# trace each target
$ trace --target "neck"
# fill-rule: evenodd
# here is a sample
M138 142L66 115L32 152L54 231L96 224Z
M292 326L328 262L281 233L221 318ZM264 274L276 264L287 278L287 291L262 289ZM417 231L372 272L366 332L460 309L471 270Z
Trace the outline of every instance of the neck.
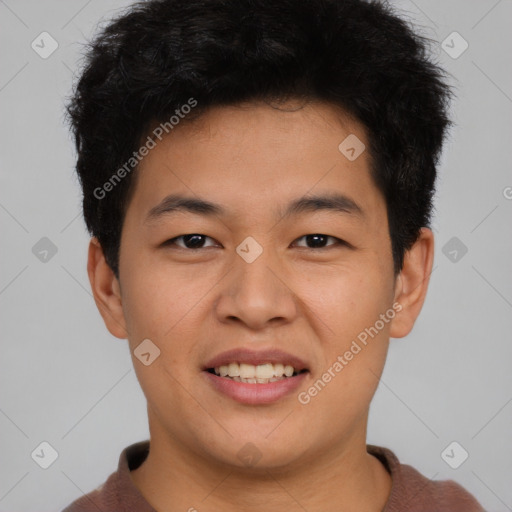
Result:
M202 456L188 450L161 432L151 432L151 448L148 457L140 467L130 473L133 482L151 506L160 512L190 511L205 512L222 510L226 512L255 512L264 509L281 509L313 512L358 511L381 512L384 508L391 489L391 477L379 460L366 452L366 432L364 428L364 435L356 435L323 453L315 453L314 458L309 457L295 463L293 467L265 468L242 468L211 461Z

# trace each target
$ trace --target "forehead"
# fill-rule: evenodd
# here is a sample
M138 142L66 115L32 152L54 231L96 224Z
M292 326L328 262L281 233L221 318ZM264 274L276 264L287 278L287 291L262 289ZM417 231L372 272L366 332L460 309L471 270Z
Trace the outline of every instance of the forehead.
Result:
M232 211L240 215L268 211L271 204L273 212L293 199L307 195L343 194L365 210L383 199L370 176L370 157L364 146L368 147L366 132L363 126L332 105L318 102L304 105L290 102L276 107L260 103L211 108L195 120L177 125L169 134L165 135L139 164L136 188L133 199L134 207L140 212L148 213L171 193L206 198L215 203L231 205ZM355 160L353 149L360 153Z

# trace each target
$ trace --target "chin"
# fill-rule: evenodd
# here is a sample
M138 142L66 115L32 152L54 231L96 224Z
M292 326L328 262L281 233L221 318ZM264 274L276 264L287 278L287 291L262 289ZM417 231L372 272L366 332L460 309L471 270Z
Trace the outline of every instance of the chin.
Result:
M231 439L223 446L218 444L213 451L211 444L204 449L203 454L208 454L210 458L215 459L218 463L240 470L246 470L252 473L262 471L274 470L279 469L284 470L292 467L299 462L303 455L304 446L309 444L298 436L292 437L300 442L289 443L290 437L286 440L275 435L275 439L266 439L260 434L252 436L244 435L244 437Z

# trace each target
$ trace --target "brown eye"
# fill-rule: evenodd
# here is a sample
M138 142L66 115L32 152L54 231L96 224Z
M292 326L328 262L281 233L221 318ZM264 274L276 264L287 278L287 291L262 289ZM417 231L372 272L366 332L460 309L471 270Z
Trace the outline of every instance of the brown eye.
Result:
M166 241L163 245L166 246L176 246L183 249L200 249L205 247L204 243L206 239L213 240L213 239L205 235L201 234L185 234Z
M304 240L306 244L305 248L310 249L323 249L335 245L345 245L344 241L332 236L321 234L308 234L296 240ZM334 240L335 242L327 245L328 239Z

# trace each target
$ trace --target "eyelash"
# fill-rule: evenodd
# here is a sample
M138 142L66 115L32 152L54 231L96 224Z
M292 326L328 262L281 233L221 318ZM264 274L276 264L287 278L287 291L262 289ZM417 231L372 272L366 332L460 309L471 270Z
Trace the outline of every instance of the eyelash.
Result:
M315 236L324 237L332 239L336 241L336 243L323 247L314 248L310 247L302 247L302 249L313 251L326 250L332 247L341 246L345 246L350 247L350 244L349 244L343 240L333 236L319 233L311 233L313 234L304 235L295 240L304 239L309 236ZM196 251L207 248L209 247L190 248L177 245L176 241L188 236L198 236L206 238L213 240L213 238L207 236L199 233L192 233L175 237L164 242L163 245L167 247L174 246L187 251Z

